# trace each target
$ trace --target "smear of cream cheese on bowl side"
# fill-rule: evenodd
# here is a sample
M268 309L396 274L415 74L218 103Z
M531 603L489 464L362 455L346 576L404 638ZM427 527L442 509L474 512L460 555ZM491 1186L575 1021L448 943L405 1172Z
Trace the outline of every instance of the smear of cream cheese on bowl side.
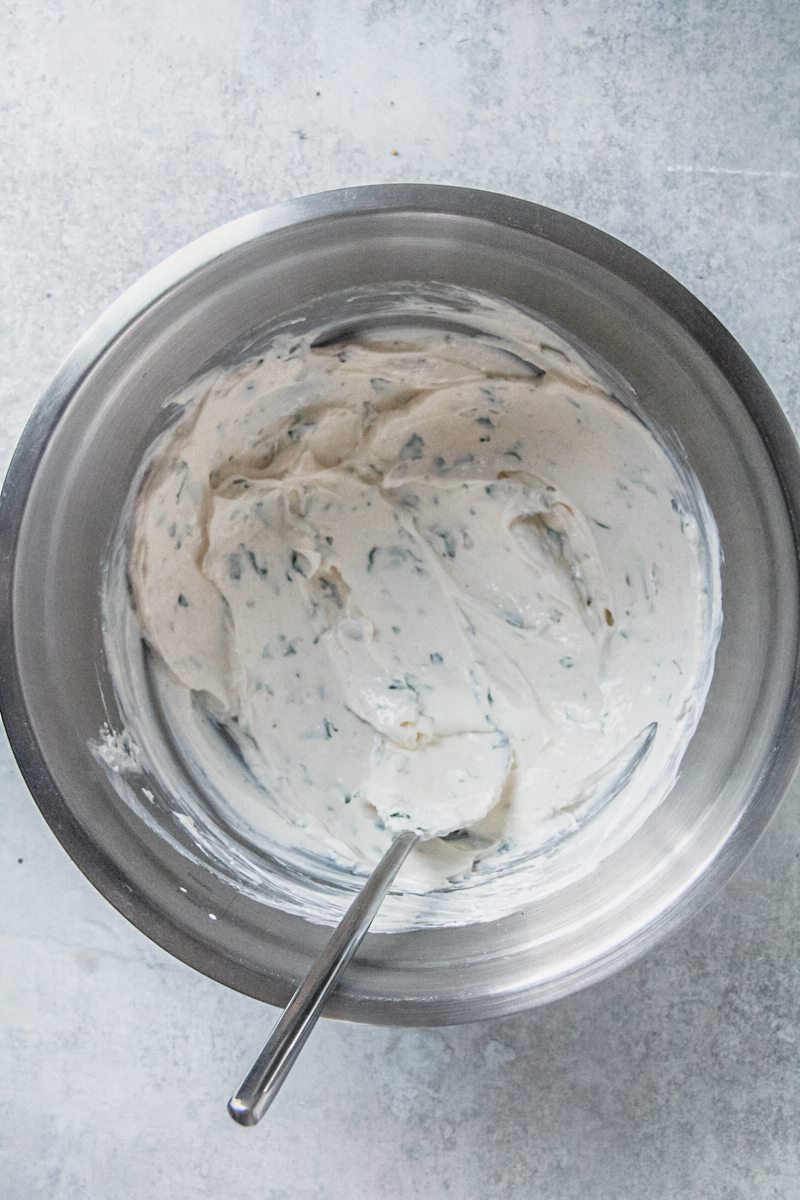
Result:
M333 922L407 817L403 798L426 793L432 827L450 832L415 849L377 927L395 929L494 919L590 870L634 831L670 790L705 701L721 624L719 550L714 520L685 458L638 408L630 389L556 330L524 311L488 296L448 287L437 301L405 293L383 317L328 331L291 327L254 358L210 371L172 402L173 420L155 441L134 486L106 572L105 645L119 707L150 789L168 797L205 858L248 891L315 920ZM465 824L458 815L465 787L486 789L486 815ZM188 770L204 800L192 810L180 772ZM156 737L154 712L170 739Z

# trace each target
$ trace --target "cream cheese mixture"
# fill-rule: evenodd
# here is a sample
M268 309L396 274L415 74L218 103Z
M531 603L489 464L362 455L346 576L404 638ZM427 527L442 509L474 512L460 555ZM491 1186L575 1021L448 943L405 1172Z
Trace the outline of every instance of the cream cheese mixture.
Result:
M573 831L596 824L597 834L580 852L584 870L633 831L670 789L706 698L720 626L719 556L713 519L681 454L563 337L524 312L481 296L470 296L468 316L422 320L412 298L393 319L321 336L317 330L281 334L264 354L233 369L212 371L178 398L179 415L154 446L135 501L127 573L135 615L179 724L173 734L202 763L204 738L232 742L255 786L239 816L278 856L317 855L344 872L368 873L398 828L420 824L443 836L420 846L397 885L417 897L404 923L468 920L421 904L419 896L476 886L508 870L565 853ZM489 899L469 920L499 915Z

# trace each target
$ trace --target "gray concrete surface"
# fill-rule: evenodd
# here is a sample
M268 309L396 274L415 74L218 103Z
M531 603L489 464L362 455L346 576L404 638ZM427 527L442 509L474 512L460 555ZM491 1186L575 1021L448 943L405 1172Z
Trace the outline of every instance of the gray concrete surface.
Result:
M800 429L798 382L800 9L788 0L608 0L427 2L132 0L7 0L2 6L0 449L3 466L35 400L64 354L96 314L146 268L194 236L236 215L293 194L360 182L422 180L476 185L530 197L592 221L656 259L705 300L749 350ZM800 1194L797 923L800 844L798 788L735 880L681 933L624 973L559 1005L482 1026L403 1032L325 1024L263 1127L244 1132L227 1119L223 1100L271 1020L271 1012L190 972L133 931L84 881L43 824L4 745L0 753L0 1194L5 1200L251 1196L272 1200L544 1197L556 1200L783 1200Z

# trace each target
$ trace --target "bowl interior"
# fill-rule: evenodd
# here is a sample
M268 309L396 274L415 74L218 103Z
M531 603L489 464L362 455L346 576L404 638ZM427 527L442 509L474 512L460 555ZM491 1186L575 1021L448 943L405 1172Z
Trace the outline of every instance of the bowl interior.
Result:
M630 839L588 876L531 908L495 923L369 937L335 998L332 1011L351 1018L407 1024L468 1020L553 998L608 972L661 935L702 894L698 884L730 871L762 827L794 769L797 715L798 568L794 516L798 469L794 442L765 386L737 346L701 306L651 264L583 225L529 205L445 189L395 189L365 189L258 214L202 240L143 280L87 335L33 417L8 476L3 502L4 624L3 708L12 741L35 798L68 850L111 901L165 948L217 979L271 1002L283 1002L324 941L325 930L242 894L201 860L180 852L181 829L167 840L122 799L87 747L113 710L101 631L101 565L132 478L159 421L162 402L213 356L240 353L250 336L284 312L345 288L403 280L440 281L488 291L541 312L599 354L632 385L645 409L683 444L717 520L723 551L723 628L711 692L673 793Z

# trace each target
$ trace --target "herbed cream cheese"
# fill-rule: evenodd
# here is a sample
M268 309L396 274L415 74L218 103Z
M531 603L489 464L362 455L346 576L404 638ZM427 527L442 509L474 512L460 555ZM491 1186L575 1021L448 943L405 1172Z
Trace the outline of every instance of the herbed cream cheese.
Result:
M581 824L598 824L597 845L583 854L586 869L634 830L670 789L706 698L721 619L717 533L696 481L676 449L558 333L512 306L475 294L468 299L475 326L420 320L412 298L392 323L364 324L327 339L314 331L280 335L265 353L232 369L212 372L178 398L178 416L153 447L134 503L127 571L136 619L176 711L194 714L173 736L203 762L203 738L233 740L261 797L241 814L277 855L318 854L345 872L368 873L398 828L412 826L440 836L417 849L397 886L418 897L400 924L414 924L421 894L469 886L561 850ZM491 901L470 920L502 915Z

